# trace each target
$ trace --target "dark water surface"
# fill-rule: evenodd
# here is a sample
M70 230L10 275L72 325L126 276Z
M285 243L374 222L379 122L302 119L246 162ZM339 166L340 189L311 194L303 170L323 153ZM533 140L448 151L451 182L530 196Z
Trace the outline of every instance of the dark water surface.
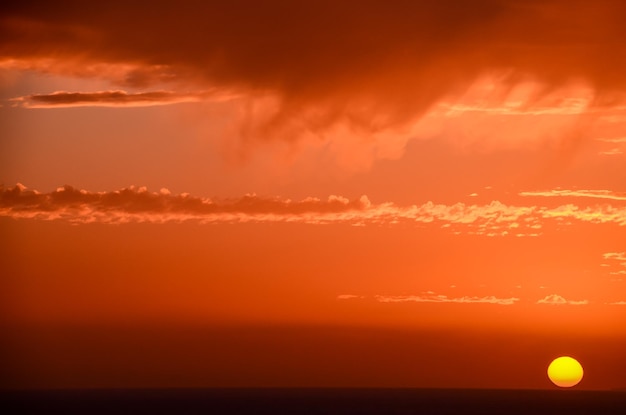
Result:
M248 414L303 414L391 414L405 415L414 414L563 414L626 415L626 391L532 390L472 390L450 389L128 389L104 390L0 391L0 412L4 414L215 414L233 415Z

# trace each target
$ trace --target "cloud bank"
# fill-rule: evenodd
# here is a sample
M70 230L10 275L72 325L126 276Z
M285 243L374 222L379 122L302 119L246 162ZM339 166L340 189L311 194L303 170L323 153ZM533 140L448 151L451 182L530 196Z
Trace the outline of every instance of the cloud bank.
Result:
M287 1L283 0L211 2L192 0L183 3L153 2L148 9L142 4L115 0L87 5L73 0L53 2L37 1L12 2L4 7L0 21L0 66L68 76L106 79L115 85L146 90L167 84L174 90L202 90L213 88L251 97L254 102L248 110L246 135L292 139L309 132L320 136L344 124L371 134L409 124L443 100L453 105L483 78L495 79L501 88L482 90L486 102L472 100L450 109L458 111L493 109L508 114L546 114L556 108L557 113L580 114L588 107L605 108L626 101L626 43L626 29L621 18L626 14L626 5L622 0L574 1L480 0L465 2L452 0L409 2L362 1L357 4L323 0ZM27 97L32 104L57 105L61 102L103 104L107 96L94 93L44 94ZM139 95L109 99L108 104L162 103L184 98L178 95L154 98ZM575 102L549 93L571 87L577 90ZM515 87L531 80L536 87L519 95ZM271 105L258 109L258 97L271 97ZM515 98L515 106L503 105L508 98ZM581 102L580 89L587 91Z
M421 205L399 206L389 202L374 204L365 195L353 200L333 195L325 199L309 197L299 201L278 198L262 197L253 194L231 199L214 199L195 197L186 193L175 195L165 188L157 192L150 192L144 187L132 187L110 192L91 192L66 185L48 193L41 193L19 184L13 187L0 187L0 215L17 219L62 220L74 223L103 223L116 224L138 222L157 223L193 221L204 224L228 222L292 222L317 224L343 223L357 226L408 223L449 228L450 232L475 234L489 236L537 236L544 225L550 221L566 224L572 221L626 226L626 207L601 206L580 208L571 204L550 208L538 206L514 206L495 201L483 205L459 203L447 205L428 202Z

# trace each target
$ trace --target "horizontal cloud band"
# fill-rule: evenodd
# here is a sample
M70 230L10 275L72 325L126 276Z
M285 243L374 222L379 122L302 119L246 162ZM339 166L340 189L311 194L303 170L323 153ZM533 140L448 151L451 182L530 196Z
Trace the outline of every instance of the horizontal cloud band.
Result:
M579 190L557 189L556 190L542 191L528 191L519 193L520 196L539 197L579 197L603 199L607 199L619 201L626 201L626 193L622 192L614 192L606 190Z
M11 99L15 105L27 108L60 108L89 106L112 107L139 107L165 105L187 102L194 102L207 99L218 100L227 98L227 96L219 94L215 92L181 93L166 91L156 91L135 93L131 93L121 90L115 90L111 91L83 92L68 92L60 91L49 94L35 94Z
M234 199L215 200L191 196L186 193L174 196L168 189L162 189L158 192L150 192L144 187L131 187L111 192L92 192L76 189L67 185L49 193L40 193L19 184L13 187L0 187L0 216L46 220L63 220L75 223L119 223L140 222L157 223L195 221L201 223L240 222L292 222L318 224L343 223L360 226L370 224L431 223L450 228L455 232L466 232L491 236L503 235L536 236L546 219L565 223L574 220L590 223L611 223L626 227L626 207L615 207L608 205L581 208L571 204L550 208L535 206L512 206L496 201L483 205L470 205L462 203L447 205L428 202L421 205L399 206L392 203L372 204L366 195L354 200L332 195L325 200L310 197L299 201L285 199L260 197L253 194Z
M374 300L381 303L393 304L402 303L444 303L467 304L481 304L512 305L526 302L518 297L498 297L491 295L479 297L480 296L471 296L451 297L430 291L417 295L392 296L386 295L375 295ZM565 305L571 305L578 306L591 304L589 300L568 300L561 296L556 294L552 294L533 302L535 304L544 304L560 306ZM366 296L350 294L337 295L337 300L363 300L368 298ZM626 305L626 301L616 301L603 303L609 305Z
M493 296L477 297L475 296L451 297L444 295L426 294L428 295L396 296L386 296L376 295L376 301L384 303L395 303L414 302L423 303L459 303L463 304L468 303L496 304L501 305L512 305L521 299L515 297L505 298L500 298Z

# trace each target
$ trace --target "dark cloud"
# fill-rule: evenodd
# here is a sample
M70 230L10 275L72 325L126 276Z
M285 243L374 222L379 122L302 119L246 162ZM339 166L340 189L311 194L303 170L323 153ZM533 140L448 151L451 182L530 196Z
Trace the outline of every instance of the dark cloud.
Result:
M27 96L13 99L14 102L25 107L34 108L68 107L79 106L143 106L164 105L183 102L198 101L211 95L208 94L197 93L195 94L183 94L166 91L157 91L138 93L129 93L125 91L115 90L117 91L79 92L57 92L50 94L34 94Z
M105 212L114 211L132 214L168 214L173 216L177 214L192 215L209 215L226 213L254 215L270 214L287 215L297 215L309 213L337 213L367 208L370 204L366 197L353 201L337 196L330 196L326 201L311 197L300 201L275 198L265 198L254 195L247 195L240 198L217 200L195 197L185 194L173 195L166 189L162 189L158 192L149 192L145 187L137 188L133 186L112 192L92 192L77 189L68 185L63 186L50 193L42 193L29 189L19 184L13 187L0 187L0 209L8 209L14 212L50 212L72 210L75 214L84 209L94 212Z
M599 91L623 93L625 89L626 37L626 3L619 0L582 1L480 0L470 2L447 0L432 2L398 1L389 2L371 1L351 2L317 1L208 1L152 2L147 6L141 2L14 2L3 11L0 54L9 59L51 59L67 71L81 72L80 63L132 64L136 66L115 81L142 86L158 80L201 81L215 86L248 91L269 91L277 94L285 104L278 118L287 118L307 106L323 106L329 113L349 114L358 119L358 105L389 114L389 123L414 115L443 95L463 89L480 74L491 71L509 71L511 83L523 76L531 76L550 85L558 85L573 79L586 81Z
M157 192L149 192L145 187L137 188L133 186L112 192L90 192L67 185L48 193L40 193L19 184L13 187L0 187L0 215L17 219L64 220L74 223L117 223L140 222L157 223L195 221L203 223L258 222L292 222L314 224L342 223L361 226L405 223L434 224L448 228L454 232L468 232L475 235L498 236L537 236L545 224L553 220L560 222L566 220L602 224L608 223L626 227L626 207L600 206L582 208L571 204L550 208L538 206L513 206L496 201L483 205L457 203L450 205L436 204L428 202L421 205L399 206L392 203L372 204L365 195L353 200L333 195L324 200L312 197L297 201L273 197L262 197L252 194L238 198L215 200L183 194L175 195L165 188Z

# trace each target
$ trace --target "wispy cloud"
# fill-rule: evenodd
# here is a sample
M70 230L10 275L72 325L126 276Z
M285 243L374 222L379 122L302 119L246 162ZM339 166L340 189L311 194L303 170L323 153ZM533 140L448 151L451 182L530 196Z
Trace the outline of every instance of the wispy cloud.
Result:
M114 90L110 91L84 92L69 92L59 91L49 94L35 94L11 99L15 106L16 105L27 108L58 108L91 106L108 107L138 107L166 105L188 102L195 102L211 98L215 99L218 98L225 99L227 95L219 96L215 93L206 92L196 93L180 93L168 91L153 91L147 92L131 93L121 90Z
M344 300L357 299L361 299L365 297L357 295L349 294L341 294L343 295L338 295L337 298L339 300Z
M542 191L526 191L518 193L520 196L531 197L577 197L588 198L605 199L621 201L626 201L626 193L622 192L615 192L608 190L579 190L555 189L554 190Z
M375 296L376 300L383 303L403 303L407 302L430 303L479 303L505 305L512 305L520 299L515 297L505 298L500 298L493 296L487 296L481 297L473 296L451 297L444 295L439 295L432 293L425 293L422 295L398 296L387 296L379 295Z
M389 202L374 204L365 196L352 200L339 196L332 195L325 199L310 197L297 201L273 197L263 197L251 194L231 199L212 199L192 196L186 193L175 195L165 189L151 193L144 187L132 187L110 192L91 192L67 186L61 187L49 193L42 193L18 185L8 188L0 187L0 216L46 220L63 220L75 223L180 222L193 220L202 223L235 222L296 222L317 224L344 223L355 225L412 223L448 227L451 232L461 232L494 237L511 235L518 236L537 235L546 220L576 220L591 223L611 223L622 226L626 226L626 207L589 207L582 209L570 204L550 209L536 206L510 206L497 201L482 205L469 205L462 203L447 205L428 202L421 205L399 206Z
M619 269L626 267L626 252L609 252L602 255L603 259L607 262L600 265L610 269L609 275L617 276L621 278L613 278L612 281L617 282L623 282L621 276L626 276L626 269Z
M457 104L453 105L445 104L440 104L440 107L445 111L447 116L457 116L464 113L479 113L491 115L524 116L555 115L574 115L589 112L590 99L578 98L567 100L562 100L559 104L550 106L541 106L536 104L532 106L528 106L526 101L518 101L511 103L505 102L498 106L480 105L471 105Z
M608 252L610 253L605 253L602 255L604 259L610 259L620 261L625 261L626 263L626 252Z
M617 137L615 138L597 138L596 141L606 142L613 143L626 143L626 137Z
M626 305L626 301L616 301L618 302L612 302L606 304L613 305Z
M621 149L617 148L613 148L613 149L605 151L601 151L597 154L602 155L606 155L610 156L615 155L619 155L623 154L623 151Z
M554 219L562 221L569 219L573 219L584 222L593 223L616 223L622 226L626 225L626 217L623 216L626 212L626 208L622 207L604 206L600 206L581 208L572 204L558 206L555 208L540 208L541 216L547 219Z
M567 300L563 297L559 295L555 294L551 294L542 299L538 300L536 304L562 305L585 305L589 304L589 300Z

